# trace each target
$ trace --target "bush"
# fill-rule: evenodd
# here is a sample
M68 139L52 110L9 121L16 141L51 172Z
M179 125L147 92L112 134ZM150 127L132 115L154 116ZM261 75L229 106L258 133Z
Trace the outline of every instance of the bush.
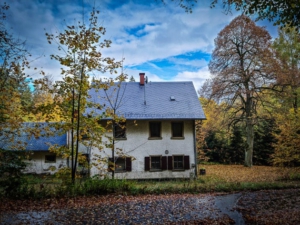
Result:
M1 189L0 193L5 196L14 197L18 198L18 197L23 194L21 193L23 188L28 185L27 181L21 171L26 168L26 164L23 160L25 157L25 152L21 151L9 151L0 149L0 189Z

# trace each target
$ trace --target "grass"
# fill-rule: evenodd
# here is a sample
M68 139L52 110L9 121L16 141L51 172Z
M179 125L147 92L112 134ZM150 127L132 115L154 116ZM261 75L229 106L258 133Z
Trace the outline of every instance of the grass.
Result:
M283 180L289 180L294 177L296 178L300 176L300 167L294 168L271 167L269 166L254 166L250 168L239 165L205 165L206 171L207 176L212 177L216 177L227 182L245 182L258 183L265 182L269 183L276 182Z
M75 186L70 183L63 182L64 179L59 179L54 176L34 176L32 175L26 176L29 185L22 189L19 195L22 198L38 198L61 197L67 197L95 195L112 194L137 195L142 194L160 194L183 193L231 192L237 191L252 190L273 189L294 188L300 186L300 168L285 168L262 166L255 166L248 168L241 165L205 165L206 175L199 175L196 180L181 180L183 179L164 181L150 181L119 180L103 179L105 180L89 179L78 179ZM198 170L204 166L200 165Z
M212 165L198 166L198 171L201 167L206 169L206 175L199 175L197 180L193 181L187 180L183 181L181 180L154 182L152 181L138 182L135 187L142 188L144 193L155 193L159 192L164 193L185 193L189 192L193 193L197 192L228 192L248 190L275 189L300 187L300 168L284 168L265 166L253 166L252 168L248 168L241 165L218 165Z

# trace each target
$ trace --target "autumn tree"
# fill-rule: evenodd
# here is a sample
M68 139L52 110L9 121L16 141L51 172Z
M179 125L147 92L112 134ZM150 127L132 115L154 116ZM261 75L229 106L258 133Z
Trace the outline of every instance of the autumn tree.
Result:
M99 41L106 31L104 27L98 25L98 20L97 15L100 12L93 9L90 15L88 22L80 21L77 24L68 26L63 32L54 34L45 33L50 44L54 41L58 44L58 50L63 54L51 55L51 58L58 61L62 66L61 73L63 81L56 82L53 89L55 94L54 98L54 102L60 109L60 119L65 122L61 126L65 132L71 131L70 142L70 152L66 149L64 153L66 156L70 155L71 159L71 171L72 181L74 183L77 167L80 143L84 136L92 133L96 135L92 137L98 140L95 144L99 147L103 130L99 122L100 117L93 115L86 115L85 111L87 107L92 107L87 100L88 95L88 91L90 87L89 78L93 72L105 72L116 73L115 69L119 67L120 63L109 57L103 57L101 50L110 47L111 41L107 40Z
M277 104L274 104L274 117L277 128L274 133L276 140L276 142L272 144L275 150L272 160L274 165L283 166L300 166L300 160L299 155L300 151L299 146L300 131L299 109L300 79L300 38L299 31L297 31L295 27L289 27L287 26L280 29L278 36L273 43L273 47L276 52L276 57L279 63L279 68L277 72L277 85L280 92L272 98L277 99Z
M284 89L282 89L283 95L280 97L284 97L289 102L288 107L289 109L291 105L296 113L300 101L299 97L300 77L300 35L296 28L294 27L285 26L285 27L279 29L278 37L274 41L272 47L275 49L277 58L280 66L277 72L277 84Z
M206 83L206 92L209 97L218 101L222 101L226 102L231 124L241 123L245 124L247 140L247 146L245 149L245 165L251 168L252 164L254 133L254 126L258 117L256 108L262 103L261 93L262 89L269 88L270 83L274 81L274 76L271 70L270 62L273 56L270 50L271 38L268 32L263 28L258 26L244 14L237 17L219 33L215 41L215 48L212 54L212 58L209 64L209 68L213 78Z
M23 122L23 117L26 112L27 103L24 101L24 97L22 95L26 88L26 76L24 72L25 68L29 67L29 63L27 59L29 56L29 54L25 47L25 42L13 36L10 31L7 27L5 23L6 17L6 11L9 10L9 6L5 3L0 5L0 100L0 132L5 139L5 133L9 133L19 128L21 123Z

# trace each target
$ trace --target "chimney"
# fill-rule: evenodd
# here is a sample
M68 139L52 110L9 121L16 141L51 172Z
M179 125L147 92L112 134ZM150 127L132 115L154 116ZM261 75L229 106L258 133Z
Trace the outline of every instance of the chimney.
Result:
M143 86L144 86L145 82L145 73L139 73L140 79L140 85Z

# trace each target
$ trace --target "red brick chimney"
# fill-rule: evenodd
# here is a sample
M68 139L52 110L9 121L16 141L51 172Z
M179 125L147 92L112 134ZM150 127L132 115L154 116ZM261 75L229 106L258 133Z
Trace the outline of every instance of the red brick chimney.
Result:
M142 87L145 83L145 73L139 73L140 79L140 84Z

